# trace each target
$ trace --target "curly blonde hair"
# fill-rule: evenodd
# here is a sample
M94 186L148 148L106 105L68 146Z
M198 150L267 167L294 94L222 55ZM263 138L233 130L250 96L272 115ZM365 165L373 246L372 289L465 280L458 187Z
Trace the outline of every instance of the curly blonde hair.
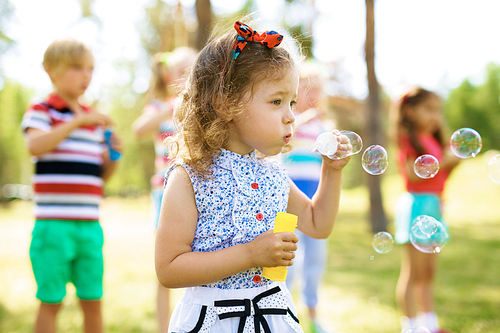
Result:
M213 35L208 43L200 52L192 68L174 115L174 121L178 130L177 134L166 139L165 143L170 156L176 159L180 159L202 175L208 175L213 156L221 153L220 149L227 145L229 137L229 124L235 115L242 112L244 104L250 100L256 84L264 80L279 80L290 71L295 69L295 64L289 52L282 46L270 48L257 42L249 42L237 59L233 59L232 51L238 34L232 30L220 36Z

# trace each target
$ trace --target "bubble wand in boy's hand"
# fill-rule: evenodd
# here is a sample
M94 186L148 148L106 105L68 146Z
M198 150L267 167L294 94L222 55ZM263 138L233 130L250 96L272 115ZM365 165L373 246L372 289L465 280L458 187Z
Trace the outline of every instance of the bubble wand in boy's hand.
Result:
M111 137L113 134L113 132L111 128L107 128L104 133L105 143L109 150L109 156L111 161L116 161L120 159L122 155L121 154L121 153L113 148Z

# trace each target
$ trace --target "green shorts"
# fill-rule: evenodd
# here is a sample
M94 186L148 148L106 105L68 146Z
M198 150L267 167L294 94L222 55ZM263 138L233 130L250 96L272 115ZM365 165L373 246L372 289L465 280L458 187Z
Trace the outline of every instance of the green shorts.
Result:
M103 293L103 232L99 221L51 220L36 220L29 252L37 287L36 298L45 303L61 303L66 294L66 285L69 281L74 284L77 297L83 300L97 300L101 298Z

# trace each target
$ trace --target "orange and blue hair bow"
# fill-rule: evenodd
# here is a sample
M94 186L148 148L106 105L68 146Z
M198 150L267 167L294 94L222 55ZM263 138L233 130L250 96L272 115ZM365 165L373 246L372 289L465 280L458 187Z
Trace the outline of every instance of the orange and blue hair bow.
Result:
M261 34L258 33L247 25L238 21L234 25L234 27L237 32L239 36L238 36L233 49L233 59L236 59L242 51L249 41L256 41L269 48L272 48L279 45L284 37L275 31L266 31Z

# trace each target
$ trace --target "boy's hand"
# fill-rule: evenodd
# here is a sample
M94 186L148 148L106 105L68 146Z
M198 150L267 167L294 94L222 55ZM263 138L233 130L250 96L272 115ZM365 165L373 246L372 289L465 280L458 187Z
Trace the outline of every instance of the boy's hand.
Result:
M266 231L260 235L250 243L247 243L249 250L253 267L266 267L287 266L291 266L296 253L292 252L297 250L298 237L294 233L286 232L273 233L272 231Z
M102 127L106 127L114 125L111 119L111 118L107 116L96 111L91 110L93 111L89 112L81 112L77 114L76 113L75 119L78 123L80 126L91 125L98 125Z
M111 142L110 148L115 150L120 153L122 153L123 149L123 146L121 138L114 132L113 132L110 138L110 144Z

